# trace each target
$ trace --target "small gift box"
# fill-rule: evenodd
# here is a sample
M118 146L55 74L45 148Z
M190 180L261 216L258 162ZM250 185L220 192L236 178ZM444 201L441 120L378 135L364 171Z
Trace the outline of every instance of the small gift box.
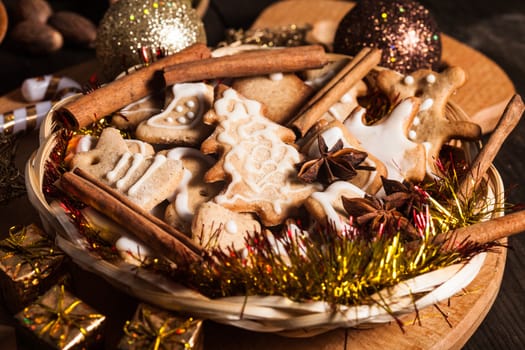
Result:
M202 320L176 314L176 313L154 307L148 304L143 303L139 304L132 320L125 323L124 330L125 335L122 338L119 344L119 350L126 350L150 349L154 350L186 350L191 349L195 350L202 349L203 344L202 337Z
M44 233L38 226L31 224L17 231L13 230L6 239L0 241L0 280L5 306L14 314L33 301L50 287L64 277L63 268L65 260L65 254L55 246L52 241L47 238Z
M21 326L20 328L24 334L31 335L23 339L30 338L35 344L31 347L40 349L46 347L52 349L91 349L101 344L106 317L64 289L64 285L54 285L51 289L31 304L15 315L15 318Z

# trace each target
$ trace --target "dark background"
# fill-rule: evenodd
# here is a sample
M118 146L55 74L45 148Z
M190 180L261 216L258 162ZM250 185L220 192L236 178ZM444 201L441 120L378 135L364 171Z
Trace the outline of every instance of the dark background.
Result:
M442 32L461 41L486 55L502 67L511 79L520 95L525 96L525 0L420 0L434 15ZM503 282L498 296L493 307L479 329L466 345L464 349L525 349L525 234L509 238L510 247ZM55 54L43 56L30 56L14 47L7 38L0 45L0 94L4 94L18 87L25 78L48 74L95 57L94 50L71 47L65 47ZM274 1L268 0L211 0L209 9L204 18L209 45L213 46L222 39L226 28L248 28L259 12ZM525 126L523 121L507 140L495 161L496 166L502 175L505 185L509 190L508 201L517 204L525 204L525 190L519 186L524 184L523 180L525 169L522 155L525 154ZM64 9L75 11L98 23L107 8L107 1L97 0L86 1L65 0L61 1L49 1L55 10ZM8 7L16 0L3 0Z

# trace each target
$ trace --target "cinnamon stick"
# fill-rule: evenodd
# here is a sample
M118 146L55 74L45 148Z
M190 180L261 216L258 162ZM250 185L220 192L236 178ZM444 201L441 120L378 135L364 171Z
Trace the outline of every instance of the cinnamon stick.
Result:
M333 105L354 85L360 80L364 78L373 68L379 64L381 57L381 51L377 49L364 48L337 74L327 83L325 87L315 94L310 103L307 104L289 124L292 129L300 136L304 136L307 132L320 118Z
M460 244L468 240L480 243L487 243L511 236L525 231L525 210L521 210L504 216L474 224L458 229L448 234L445 234L438 236L438 240L442 240L448 237L448 240L445 247L450 247L455 244Z
M295 72L310 69L320 68L328 63L328 58L323 47L319 45L305 45L305 46L247 51L227 56L214 57L198 61L186 62L167 67L164 70L163 75L166 86L171 85L176 83L211 79L240 77L262 75L274 73L280 73Z
M159 224L159 220L126 199L122 200L123 196L114 190L91 177L85 178L86 174L82 172L76 171L63 174L60 181L60 185L66 192L109 217L119 224L126 228L139 239L154 250L169 259L179 264L183 265L200 259L200 248L181 232L164 224Z
M205 45L201 43L196 43L174 54L165 57L156 61L151 64L102 86L90 93L82 96L58 109L55 113L55 118L65 126L75 129L85 127L118 110L137 100L159 91L165 87L159 73L164 67L169 66L183 62L199 60L210 57L211 53L210 49Z
M518 123L525 109L522 98L518 95L514 95L507 105L497 125L486 144L482 147L472 164L469 171L466 175L465 179L460 185L458 191L458 195L461 199L465 200L469 199L474 191L479 185L500 149L503 143Z

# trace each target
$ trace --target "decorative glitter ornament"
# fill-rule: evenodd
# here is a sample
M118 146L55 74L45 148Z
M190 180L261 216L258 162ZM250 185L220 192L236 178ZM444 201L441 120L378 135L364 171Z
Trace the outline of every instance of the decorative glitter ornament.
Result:
M441 58L441 38L435 21L427 8L415 1L409 0L362 0L343 17L336 30L333 47L334 52L355 56L364 47L376 47L382 50L382 58L381 65L402 73L409 73L419 69L428 68L435 70L439 69Z
M112 79L122 72L131 67L145 62L142 57L145 51L158 53L158 56L173 54L197 42L206 44L206 36L203 22L189 0L155 1L157 0L121 0L109 7L99 24L96 43L96 55L102 67L102 73L108 78Z

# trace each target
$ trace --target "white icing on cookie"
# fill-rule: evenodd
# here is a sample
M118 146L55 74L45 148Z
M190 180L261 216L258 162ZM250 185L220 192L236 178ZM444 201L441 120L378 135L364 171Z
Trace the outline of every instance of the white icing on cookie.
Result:
M175 203L175 210L178 216L183 220L190 223L193 220L194 214L192 210L190 210L190 200L188 190L188 186L194 175L189 169L185 168L184 170L183 177L176 189L174 194L168 200ZM214 161L211 157L205 155L198 150L190 147L177 147L169 151L166 156L168 159L181 160L186 157L198 158L209 165L212 165Z
M333 183L322 192L315 192L310 196L319 203L327 217L328 223L334 226L337 232L342 232L349 228L349 226L340 216L334 207L334 203L339 200L340 200L342 195L351 198L362 198L367 194L358 187L346 181L337 181Z
M424 166L425 156L425 149L419 144L413 142L407 138L407 124L411 122L410 118L413 117L416 108L419 108L413 99L405 99L397 105L389 116L379 123L369 126L363 123L363 117L366 109L359 108L343 123L348 129L361 143L364 149L384 163L388 170L388 178L395 180L402 181L406 179L408 173L415 172L420 173L420 165Z
M136 153L132 155L132 161L131 165L127 170L123 177L120 178L116 183L116 188L120 190L121 190L129 186L129 183L132 178L135 174L136 172L141 166L144 161L144 156L138 153Z
M238 232L238 228L237 223L233 220L229 220L225 223L224 228L226 233L233 234L237 234Z
M151 114L160 112L159 108L155 108L149 103L147 103L151 96L147 96L140 99L129 104L120 110L119 110L118 114L125 117L129 117L134 114Z
M366 85L361 82L354 85L341 97L339 101L330 106L327 112L334 118L342 122L347 118L349 114L358 104L357 100L357 96L363 95L366 90Z
M127 152L123 154L122 155L117 163L113 169L106 174L106 178L112 183L118 179L118 176L121 171L127 166L129 160L132 156L132 152Z
M150 145L140 140L134 139L125 139L126 143L128 146L135 145L138 147L138 153L139 153L145 156L151 154L148 150L147 146L149 146Z
M274 81L278 81L282 80L284 76L283 73L273 73L269 75L269 78Z
M176 119L176 121L180 124L188 124L188 118L185 116L181 116ZM174 122L173 121L173 118L170 117L165 120L169 122L170 123Z
M183 221L187 222L191 222L195 214L190 210L189 205L189 201L188 186L190 182L193 177L191 171L184 169L183 175L182 179L177 188L174 195L170 198L168 200L175 203L175 210L177 214Z
M188 129L194 127L198 121L200 121L206 110L202 107L206 104L205 99L209 89L205 83L182 83L172 85L173 99L168 105L163 112L153 116L147 120L147 125L160 128L169 129ZM175 112L178 116L174 118L171 114ZM197 100L187 100L189 98L194 98ZM184 104L182 100L186 100Z
M93 136L89 135L85 135L80 138L78 143L75 149L75 153L84 152L88 151L92 149L95 142L95 140Z
M434 84L436 81L436 76L434 74L430 74L428 75L427 75L426 79L427 83L432 84Z
M409 75L407 75L404 79L403 81L405 83L403 84L410 85L414 84L415 81L413 76Z
M137 195L138 192L140 188L157 170L159 168L166 162L166 157L162 155L158 154L159 155L156 155L153 162L138 180L130 187L128 191L129 195L133 196Z
M423 111L427 110L431 108L434 102L435 101L431 98L428 98L424 100L420 107L420 112Z

